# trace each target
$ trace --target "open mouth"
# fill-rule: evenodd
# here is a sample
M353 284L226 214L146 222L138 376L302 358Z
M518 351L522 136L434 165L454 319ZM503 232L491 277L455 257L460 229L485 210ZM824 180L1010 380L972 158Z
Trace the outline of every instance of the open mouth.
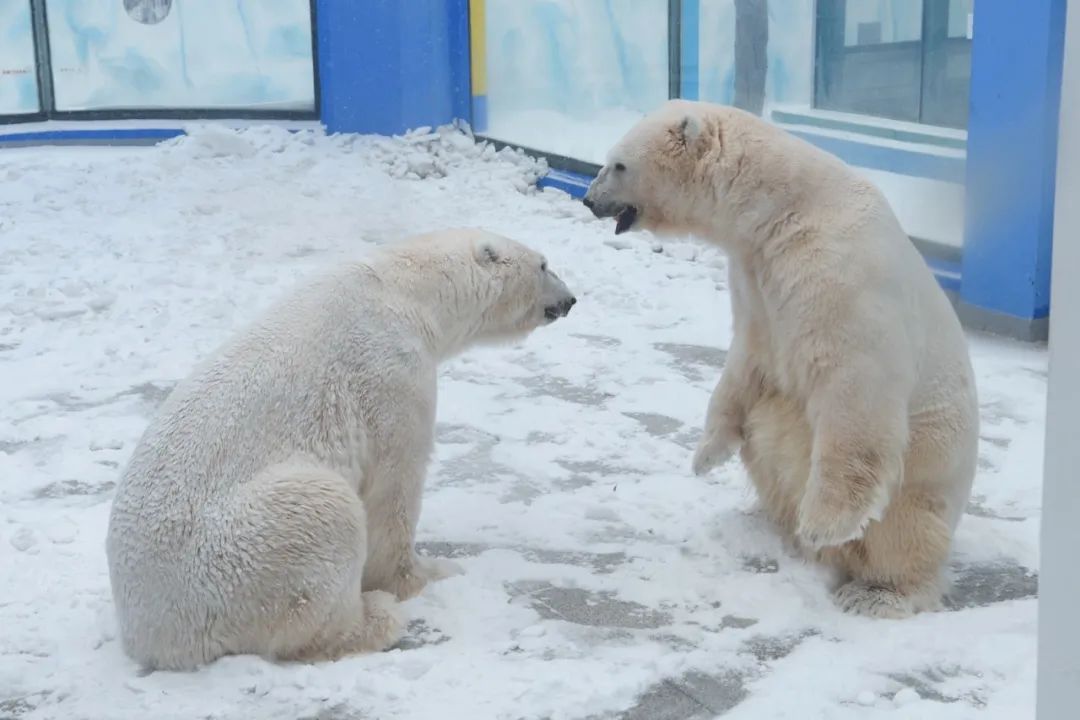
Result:
M616 223L615 234L618 235L631 229L637 218L638 214L638 210L635 206L629 205L617 214L616 219Z

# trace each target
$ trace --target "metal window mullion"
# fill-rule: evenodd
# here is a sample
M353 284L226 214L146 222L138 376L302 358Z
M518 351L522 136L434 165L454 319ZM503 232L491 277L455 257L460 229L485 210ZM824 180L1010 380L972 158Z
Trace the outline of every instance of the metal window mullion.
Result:
M923 0L921 21L919 63L919 87L916 117L918 122L924 122L924 101L926 92L927 72L927 57L929 50L928 38L932 36L933 32L934 18L931 13L931 0Z
M846 15L846 4L841 0L817 0L815 11L815 38L813 106L820 107L832 105L836 88L842 85L842 58L845 51L844 34Z
M46 117L50 117L56 110L55 98L48 30L47 14L45 4L46 0L29 0L31 6L33 35L35 54L35 63L39 100L39 109Z
M683 64L682 51L682 0L668 0L668 72L669 98L679 98L681 93L682 68Z

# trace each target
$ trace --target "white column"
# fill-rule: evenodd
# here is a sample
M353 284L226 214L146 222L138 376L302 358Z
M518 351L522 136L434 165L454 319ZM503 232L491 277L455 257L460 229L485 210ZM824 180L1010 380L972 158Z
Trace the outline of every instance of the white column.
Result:
M1041 539L1041 564L1039 589L1038 720L1075 720L1080 717L1080 2L1072 1L1067 13L1058 150L1051 286L1051 307L1047 417Z

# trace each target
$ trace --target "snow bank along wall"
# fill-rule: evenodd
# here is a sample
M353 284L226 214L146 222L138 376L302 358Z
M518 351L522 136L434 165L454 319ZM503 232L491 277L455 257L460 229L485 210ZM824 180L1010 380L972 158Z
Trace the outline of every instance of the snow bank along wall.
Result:
M1039 340L1047 333L1057 119L1066 0L648 0L234 0L6 0L0 11L0 143L132 136L157 137L181 131L164 118L204 117L318 119L331 131L393 133L461 118L485 137L545 153L556 169L544 182L579 194L608 147L637 119L666 98L678 96L744 105L859 167L883 189L969 325ZM115 129L100 124L118 118L159 118L153 127ZM28 128L17 121L94 120L97 125Z

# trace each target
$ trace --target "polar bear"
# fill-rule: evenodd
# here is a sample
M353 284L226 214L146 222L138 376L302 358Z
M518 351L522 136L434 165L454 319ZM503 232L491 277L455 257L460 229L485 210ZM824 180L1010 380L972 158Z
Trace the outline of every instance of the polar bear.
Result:
M693 470L701 475L739 451L765 510L798 547L841 571L834 598L846 611L878 617L900 617L941 607L944 568L955 530L970 493L976 466L978 423L976 389L966 341L954 310L879 191L840 160L750 114L728 107L688 101L671 101L639 122L614 147L583 201L599 217L616 217L616 234L642 228L664 234L691 234L718 245L728 257L734 332L727 363L708 405L703 436L692 461Z
M402 622L396 600L414 596L426 583L459 571L454 563L420 558L413 549L425 470L433 444L438 363L476 344L519 338L566 315L577 300L540 254L510 239L477 230L453 230L418 236L380 249L369 258L299 288L209 358L172 392L138 444L119 484L110 517L106 547L123 648L148 668L187 670L227 654L257 654L268 658L310 661L385 649L399 637Z

